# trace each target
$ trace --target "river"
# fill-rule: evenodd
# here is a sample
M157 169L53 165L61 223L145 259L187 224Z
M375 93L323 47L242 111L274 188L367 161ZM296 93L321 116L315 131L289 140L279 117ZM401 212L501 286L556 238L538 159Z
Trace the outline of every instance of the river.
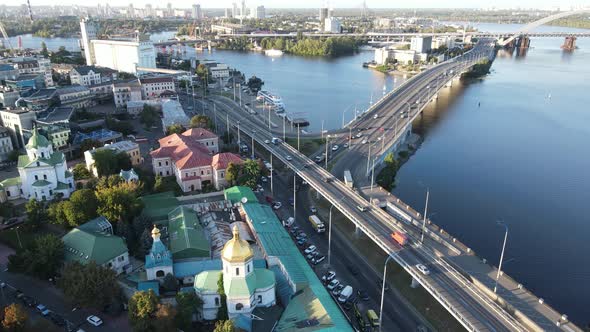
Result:
M419 210L423 210L426 187L430 188L430 207L432 220L460 239L482 257L496 265L499 260L504 228L495 223L501 219L510 227L503 270L555 308L581 325L590 322L590 240L590 205L587 201L590 193L590 155L588 145L590 134L590 94L588 79L590 75L590 39L578 39L579 49L570 54L561 50L562 38L532 38L531 48L525 57L499 55L492 66L492 73L483 79L469 84L457 84L441 93L439 99L431 104L414 124L414 131L425 137L423 144L399 172L394 193ZM289 111L306 116L311 122L311 130L319 130L323 120L326 128L337 128L353 118L355 106L360 111L368 106L372 96L375 101L382 95L384 85L387 92L404 80L363 68L360 63L374 58L371 51L333 59L313 57L284 56L272 59L261 54L214 50L212 54L204 53L195 55L200 59L216 59L240 70L248 77L254 74L265 80L265 88L281 95ZM479 24L478 28L483 31L516 31L521 25ZM538 31L577 31L556 27L540 27ZM151 39L166 39L166 34Z

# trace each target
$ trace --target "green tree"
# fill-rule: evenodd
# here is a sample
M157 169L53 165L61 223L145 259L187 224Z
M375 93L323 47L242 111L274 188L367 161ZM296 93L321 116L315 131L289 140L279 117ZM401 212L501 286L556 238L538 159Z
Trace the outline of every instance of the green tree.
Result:
M64 255L64 245L60 238L52 234L46 234L35 238L32 243L8 257L8 270L23 273L43 279L47 279L55 276L63 263Z
M156 111L155 107L145 104L144 103L143 109L140 114L139 116L140 122L144 124L147 127L151 127L155 125L159 118L158 112Z
M94 261L90 261L87 265L83 265L77 262L66 264L62 270L61 277L59 280L58 285L63 291L68 300L78 305L86 307L90 307L101 310L113 302L115 298L119 295L120 291L115 272L109 268L97 265Z
M190 125L191 128L203 128L210 129L214 127L213 121L207 116L203 115L196 115L191 118Z
M232 320L220 320L215 323L215 325L214 332L234 332L234 330L235 328Z
M251 160L249 159L244 162L241 168L242 170L241 175L239 179L239 184L242 185L247 186L251 188L255 188L260 177L261 173L261 168L259 163L255 160Z
M240 173L241 169L241 165L239 164L235 164L232 162L230 162L227 167L225 175L225 179L233 186L234 182L238 180Z
M122 151L118 153L112 150L108 149L101 149L94 152L93 156L94 160L94 168L95 166L99 177L101 177L119 173L121 169L128 170L132 167L131 162L129 155L125 152Z
M43 40L41 43L41 49L40 54L44 56L44 57L48 57L49 55L49 54L46 43Z
M141 192L139 184L132 182L120 182L111 186L104 186L99 183L95 192L98 203L97 214L105 216L110 222L121 221L131 222L130 221L141 212L142 205L140 200L138 198L139 193Z
M21 305L16 303L13 303L8 306L4 308L4 317L2 321L2 325L5 331L17 332L24 331L27 324L28 316L27 312Z
M250 90L254 92L258 92L262 87L264 84L264 82L259 78L255 76L253 76L248 80L247 85Z
M176 134L180 134L187 130L180 124L174 124L169 126L166 129L166 135L170 135L176 133Z
M87 179L92 177L92 173L88 170L85 164L86 163L79 163L74 166L73 171L74 179L77 180Z
M14 204L11 204L13 203L7 201L7 202L0 203L0 216L6 218L10 218L14 216L15 216L16 211L15 210Z
M66 204L66 201L58 201L51 203L48 207L47 211L49 222L64 227L68 227L69 223L66 216L65 211L64 205Z
M200 309L203 303L202 299L194 292L178 292L176 296L177 307L176 324L177 327L183 330L189 330L191 325L193 315Z
M69 200L64 202L63 207L65 216L70 226L75 227L80 225L98 216L97 215L98 202L94 191L89 189L81 189L72 193Z
M149 331L152 326L152 322L151 322L158 307L158 298L152 290L147 291L140 291L133 294L129 301L128 310L128 317L131 325L134 331Z
M38 201L34 199L30 199L25 205L25 209L27 217L25 224L25 229L29 230L29 231L37 229L40 225L42 221L46 219L47 216L45 210L44 203Z
M219 276L217 283L218 288L218 292L220 295L220 306L218 310L217 319L222 320L226 319L228 318L227 305L227 298L225 292L223 280L223 273L220 273Z
M9 160L7 161L15 162L17 161L20 155L19 151L17 150L12 150L8 155L7 159Z

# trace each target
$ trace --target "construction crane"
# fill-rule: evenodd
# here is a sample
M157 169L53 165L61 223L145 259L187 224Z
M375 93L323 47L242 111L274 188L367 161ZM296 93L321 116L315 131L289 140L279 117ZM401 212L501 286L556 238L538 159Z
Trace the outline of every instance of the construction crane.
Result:
M14 50L12 44L4 27L4 26L1 21L0 24L0 31L3 37L5 43L5 47L9 47L8 48L12 53Z
M32 9L30 3L30 1L28 0L27 1L28 12L31 23L35 20L33 20Z

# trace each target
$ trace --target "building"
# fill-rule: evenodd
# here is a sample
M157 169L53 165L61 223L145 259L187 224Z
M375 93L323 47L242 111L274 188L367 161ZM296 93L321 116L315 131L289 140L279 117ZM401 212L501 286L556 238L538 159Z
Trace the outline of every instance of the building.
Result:
M92 99L96 103L101 104L114 99L114 87L112 82L104 82L106 83L101 83L93 85L88 86Z
M139 181L139 177L138 175L132 167L131 169L127 171L123 170L120 171L119 176L126 182L135 182Z
M140 81L142 93L142 98L145 100L155 99L159 99L163 93L176 93L174 81L173 77L148 77L144 78L140 78L139 83Z
M324 20L324 32L335 33L341 33L341 25L338 19L333 17L329 17Z
M319 17L320 25L322 25L323 26L325 22L325 19L329 17L329 13L328 8L324 7L319 9Z
M389 62L395 62L403 64L414 63L421 61L426 61L427 57L427 53L419 53L413 50L398 50L386 48L375 49L375 55L374 60L377 64L381 65L385 64Z
M211 31L212 33L223 34L247 34L253 31L254 31L254 29L250 27L241 24L237 24L225 23L222 25L218 25L212 24L211 27Z
M80 20L80 25L81 29L82 47L86 61L86 64L89 66L95 64L95 59L94 50L91 44L91 40L97 39L98 24L94 21L87 17Z
M142 91L141 86L138 80L131 80L133 81L115 83L112 85L113 95L115 106L119 108L126 107L128 102L133 101L142 101Z
M52 74L52 69L50 60L43 57L37 56L35 57L20 57L10 58L4 61L9 64L12 64L15 69L17 69L19 74L41 74L43 77L44 84L46 87L50 87L54 85Z
M176 100L169 99L162 102L162 114L163 112L162 122L163 130L165 133L168 127L174 124L179 124L186 128L190 126L190 120L184 111L181 104Z
M71 107L75 109L79 109L89 107L92 101L92 96L89 89L85 86L81 85L71 85L57 88L57 94L59 98L60 102L62 106L67 106Z
M0 127L0 162L6 162L9 157L12 151L14 150L10 133L8 129L3 127Z
M145 68L156 68L156 52L152 42L148 40L144 41L137 37L134 41L111 40L91 40L91 46L93 49L95 60L94 65L110 68L118 71L136 74L138 67Z
M7 107L11 107L9 108L15 107L16 103L16 102L20 97L20 93L14 89L7 86L0 86L0 108Z
M438 49L442 47L447 47L445 48L451 49L455 47L455 43L454 38L446 36L442 36L444 37L437 37L432 40L431 49Z
M152 246L149 254L145 256L145 268L147 280L157 280L161 282L167 274L173 274L173 264L172 255L160 239L161 235L160 231L155 224L151 233L153 240Z
M58 196L66 198L74 191L74 181L73 174L67 170L66 158L63 153L53 150L51 143L34 128L31 137L26 146L26 154L19 157L17 168L19 173L19 177L8 179L0 183L5 196L9 200L18 198L42 200L50 200Z
M233 238L224 245L221 257L223 266L221 270L204 271L195 276L194 287L195 291L203 301L201 311L202 317L206 320L212 320L217 318L218 308L222 305L217 283L221 275L223 279L223 286L226 296L227 313L230 319L243 319L252 320L251 315L256 307L270 307L276 304L275 286L276 282L274 273L268 269L254 268L253 263L254 253L248 242L240 238L238 227L233 225Z
M225 178L225 171L230 163L239 164L243 163L238 155L231 153L220 153L213 155L213 151L218 152L218 138L206 129L195 128L186 131L181 134L173 134L159 140L160 148L150 152L154 174L161 176L175 176L178 184L184 192L200 190L207 186L211 186L217 189L221 189L227 185Z
M0 81L2 81L10 79L14 80L19 74L19 73L18 69L14 68L14 66L9 64L0 64Z
M25 91L30 90L41 89L45 87L45 81L43 73L34 73L30 74L20 74L14 79L6 79L6 86L7 86L18 91Z
M33 123L36 119L36 113L32 112L25 108L8 108L0 110L0 119L4 127L7 128L12 138L13 145L15 149L24 148L26 143L25 132L31 130L33 127Z
M192 6L191 16L194 20L195 19L199 20L203 18L202 10L200 4L195 4L193 5Z
M105 146L99 148L95 148L84 152L84 156L87 169L91 172L96 176L98 176L97 170L94 164L94 154L98 151L105 149L111 150L117 154L122 152L126 153L129 157L131 161L132 166L137 166L143 162L138 144L134 142L125 140L126 141L121 141L110 144L106 144Z
M418 53L426 53L430 52L432 43L432 36L421 36L419 37L412 37L411 39L411 43L410 50L416 51Z
M232 10L231 14L232 14L231 16L235 18L239 15L237 4L238 3L234 2L232 4Z
M50 140L54 149L57 150L67 146L70 142L71 131L69 121L74 111L74 107L63 106L48 109L48 110L44 112L37 113L37 120L34 121L41 134Z
M117 73L109 68L104 68L93 66L80 66L72 69L69 73L72 85L76 84L85 86L98 85L107 82L111 82L117 79Z
M113 234L113 228L109 221L104 217L100 216L73 229L61 238L64 244L65 254L64 259L66 263L73 262L77 262L85 265L93 261L98 265L114 270L118 274L132 272L132 266L130 263L128 249L123 239Z
M257 19L264 19L265 17L265 7L262 5L258 6L251 9L251 14L252 18Z
M211 73L211 77L223 81L229 78L230 76L230 69L228 65L220 63L217 63L213 66L209 66L209 70Z
M55 88L45 88L37 90L35 93L27 97L22 98L26 104L27 108L34 111L42 111L55 106L59 105L60 100Z

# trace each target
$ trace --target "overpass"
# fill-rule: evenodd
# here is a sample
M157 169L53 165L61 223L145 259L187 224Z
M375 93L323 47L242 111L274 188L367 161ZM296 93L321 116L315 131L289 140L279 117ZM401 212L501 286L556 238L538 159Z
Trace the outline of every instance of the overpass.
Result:
M274 136L260 120L249 115L231 99L220 96L213 98L219 120L241 125L239 130L263 146L330 202L385 252L411 275L413 284L421 285L469 331L529 331L554 330L581 331L554 311L540 309L534 305L518 299L493 296L468 272L448 257L468 255L465 251L430 228L425 229L425 238L421 238L421 229L415 226L415 221L421 218L408 206L400 203L399 215L391 215L379 208L370 204L365 197L348 187L329 172L289 145L284 143L276 145L265 143ZM404 138L411 120L419 114L425 103L435 96L436 92L468 69L480 59L492 56L493 43L488 40L479 42L475 48L461 56L439 64L412 78L377 102L364 116L349 126L348 130L362 127L370 138L381 136L384 153L386 139L394 144ZM410 241L409 245L401 246L389 237L394 230L408 234ZM415 268L418 263L427 264L433 272L429 275L424 275ZM407 121L398 128L399 115L405 109L410 115ZM402 214L409 214L415 218L412 223L405 222ZM393 121L395 126L388 127L387 138L379 125L392 125ZM367 206L367 211L359 211L358 206ZM375 141L360 147L372 146ZM500 291L506 291L501 284ZM420 105L413 108L412 104Z

